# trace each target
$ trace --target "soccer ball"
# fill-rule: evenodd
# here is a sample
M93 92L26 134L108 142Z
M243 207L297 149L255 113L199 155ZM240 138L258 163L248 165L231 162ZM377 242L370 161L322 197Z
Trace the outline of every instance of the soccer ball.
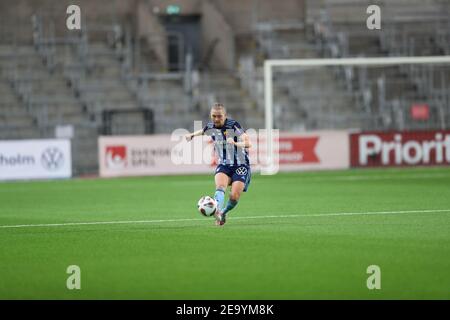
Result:
M198 209L201 214L208 217L213 215L216 211L217 207L217 203L215 199L214 199L209 196L203 196L198 202Z

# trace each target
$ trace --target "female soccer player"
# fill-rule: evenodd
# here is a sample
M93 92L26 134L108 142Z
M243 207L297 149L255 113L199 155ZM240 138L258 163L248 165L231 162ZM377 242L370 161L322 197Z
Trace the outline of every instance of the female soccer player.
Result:
M240 198L242 192L246 192L250 183L251 173L248 150L251 146L249 138L241 126L237 121L226 117L226 110L222 103L215 103L211 108L210 114L211 120L203 129L186 135L186 140L191 141L193 137L197 136L206 135L211 136L219 162L215 172L215 181L216 189L214 197L218 205L215 215L216 221L216 225L221 226L225 224L227 215L237 204ZM225 192L228 186L231 186L231 191L229 195L229 200L224 208Z

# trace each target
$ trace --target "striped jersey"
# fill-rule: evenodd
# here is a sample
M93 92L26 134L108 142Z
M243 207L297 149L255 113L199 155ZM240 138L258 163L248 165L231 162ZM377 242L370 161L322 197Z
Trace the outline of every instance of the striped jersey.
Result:
M237 142L239 136L241 136L245 131L239 123L233 119L227 118L224 124L221 128L216 128L213 122L208 122L206 126L203 129L203 133L211 137L214 143L215 151L219 161L219 164L231 166L238 165L250 165L247 148L242 148L226 143L226 140L231 137Z

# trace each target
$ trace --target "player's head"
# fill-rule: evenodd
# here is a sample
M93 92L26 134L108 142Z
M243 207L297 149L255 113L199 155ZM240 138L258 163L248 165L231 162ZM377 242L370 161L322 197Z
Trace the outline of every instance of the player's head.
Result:
M224 125L226 117L226 110L223 104L219 103L214 103L212 107L211 108L210 115L211 119L216 127L221 127Z

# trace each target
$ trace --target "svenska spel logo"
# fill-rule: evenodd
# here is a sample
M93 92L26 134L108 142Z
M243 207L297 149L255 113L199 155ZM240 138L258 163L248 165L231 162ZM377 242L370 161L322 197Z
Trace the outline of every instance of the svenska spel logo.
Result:
M107 146L106 149L106 167L112 169L121 169L126 167L127 165L127 151L126 146L122 145L118 146Z

